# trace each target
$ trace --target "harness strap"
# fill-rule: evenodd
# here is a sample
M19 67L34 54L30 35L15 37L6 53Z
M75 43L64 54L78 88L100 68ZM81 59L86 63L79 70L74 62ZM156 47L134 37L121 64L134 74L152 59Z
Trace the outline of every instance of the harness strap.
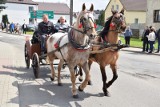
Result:
M89 44L87 43L84 45L83 45L76 43L77 42L73 39L72 35L72 31L71 29L68 33L68 37L69 41L75 49L82 50L86 50L90 48ZM73 28L73 30L74 30L74 29Z
M68 62L65 60L61 50L61 48L59 48L60 43L62 39L65 35L64 35L62 36L58 39L58 40L56 44L54 44L55 48L58 48L58 50L60 53L62 57L62 59L66 62L64 63Z
M62 48L59 48L58 50L61 54L62 58L65 62L66 63L68 62L65 60L63 55L60 49Z

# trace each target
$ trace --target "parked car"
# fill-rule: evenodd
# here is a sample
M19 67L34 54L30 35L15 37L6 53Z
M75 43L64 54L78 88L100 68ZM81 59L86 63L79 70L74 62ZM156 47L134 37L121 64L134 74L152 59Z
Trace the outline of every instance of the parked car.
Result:
M27 31L35 31L37 28L37 26L33 24L28 24L27 27Z

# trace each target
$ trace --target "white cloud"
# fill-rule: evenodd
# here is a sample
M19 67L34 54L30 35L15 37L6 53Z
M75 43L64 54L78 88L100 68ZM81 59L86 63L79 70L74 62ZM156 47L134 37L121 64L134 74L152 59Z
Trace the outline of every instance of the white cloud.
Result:
M82 5L84 2L86 4L86 8L89 9L91 5L91 2L94 6L95 11L96 10L99 9L97 10L102 10L103 8L103 11L106 7L109 1L110 0L73 0L73 8L75 12L80 11L81 11ZM34 0L32 1L43 2L55 2L68 3L66 4L70 5L70 0Z

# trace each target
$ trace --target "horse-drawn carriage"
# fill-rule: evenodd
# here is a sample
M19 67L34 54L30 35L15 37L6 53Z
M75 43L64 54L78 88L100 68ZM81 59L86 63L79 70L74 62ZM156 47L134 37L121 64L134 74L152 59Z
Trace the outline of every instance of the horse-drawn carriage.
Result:
M39 76L39 72L41 64L42 65L49 65L49 62L48 64L46 57L47 59L47 54L45 54L41 55L40 39L38 34L36 30L33 34L33 36L31 40L30 41L29 37L26 37L26 40L24 48L24 53L26 65L27 68L30 68L30 64L32 66L33 70L33 71L35 78L38 78ZM63 64L63 68L65 68L66 64ZM56 63L54 63L54 65L59 65Z

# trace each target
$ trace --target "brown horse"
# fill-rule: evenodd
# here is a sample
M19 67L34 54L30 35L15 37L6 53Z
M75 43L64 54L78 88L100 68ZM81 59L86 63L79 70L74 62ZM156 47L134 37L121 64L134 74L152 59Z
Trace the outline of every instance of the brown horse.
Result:
M114 11L112 10L113 15L110 17L108 25L105 25L104 29L103 30L100 34L104 34L105 32L105 36L103 38L103 41L106 41L104 42L111 45L105 45L98 47L98 49L93 46L93 51L98 50L100 50L106 46L106 47L114 45L118 47L116 49L112 49L112 48L106 51L104 51L101 53L90 54L89 60L88 65L89 63L89 70L93 61L97 62L100 66L101 73L102 75L103 87L103 91L105 96L108 96L109 92L108 94L107 88L109 88L112 84L118 77L117 70L117 62L119 55L118 51L119 49L118 45L119 46L118 42L119 40L118 33L124 32L126 26L124 18L124 11L122 8L121 12ZM113 78L107 83L106 84L107 78L105 68L108 65L110 65L111 68L113 73ZM97 40L97 37L94 42L98 43L102 40L99 36ZM82 71L80 68L80 75L79 79L81 82L82 76ZM91 82L90 80L88 84L91 84Z
M90 52L89 49L90 46L89 41L90 37L92 37L95 35L97 35L94 24L93 13L93 5L91 5L91 7L89 11L86 10L85 4L83 4L82 9L77 18L77 20L73 27L69 33L56 33L50 36L47 41L47 51L50 64L51 68L52 79L54 80L55 74L53 64L54 59L56 58L60 59L60 62L58 66L58 85L61 85L61 81L60 74L61 68L64 62L66 62L70 71L72 86L72 93L74 98L77 98L78 96L75 82L76 78L74 70L75 66L79 64L81 65L86 75L84 82L79 86L79 90L81 91L85 88L87 84L90 79L89 66L88 68L87 60L89 57Z

